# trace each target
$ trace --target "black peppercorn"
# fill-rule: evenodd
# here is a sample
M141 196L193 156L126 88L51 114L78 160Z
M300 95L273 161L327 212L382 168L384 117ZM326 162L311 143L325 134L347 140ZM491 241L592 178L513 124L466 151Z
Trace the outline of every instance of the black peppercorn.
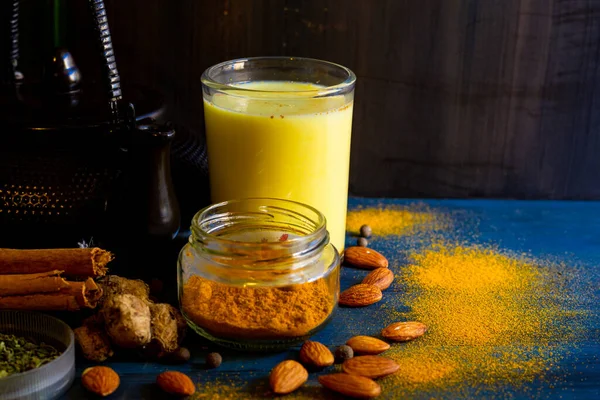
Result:
M368 245L368 241L367 239L363 237L359 237L357 240L357 245L361 247L367 247Z
M206 363L209 368L216 368L220 366L222 362L222 357L219 353L213 352L214 353L209 353L206 358Z
M362 237L369 238L371 235L372 234L372 230L370 226L365 224L366 225L362 225L360 229L360 234Z
M191 355L188 349L184 347L181 347L176 350L161 357L162 362L175 364L182 363L189 361Z
M344 361L348 359L353 358L354 354L353 350L350 346L346 345L340 345L335 351L335 357L336 363L343 363Z

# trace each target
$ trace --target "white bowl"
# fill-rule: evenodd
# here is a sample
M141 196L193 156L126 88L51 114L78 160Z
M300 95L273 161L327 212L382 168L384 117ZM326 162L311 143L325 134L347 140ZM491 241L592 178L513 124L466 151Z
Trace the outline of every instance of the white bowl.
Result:
M74 334L70 327L59 319L40 313L17 311L0 311L0 332L33 339L53 346L62 353L58 358L40 367L21 373L16 373L0 379L0 399L7 400L54 399L65 393L73 383L75 375L75 357Z

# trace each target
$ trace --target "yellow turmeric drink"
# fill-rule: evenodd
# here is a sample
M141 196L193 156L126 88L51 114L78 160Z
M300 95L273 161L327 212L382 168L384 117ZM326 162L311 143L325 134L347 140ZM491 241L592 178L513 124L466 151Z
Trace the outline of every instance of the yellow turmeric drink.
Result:
M351 94L316 96L318 90L324 87L315 84L284 81L255 81L237 84L225 92L217 92L204 102L212 202L254 197L267 197L293 200L313 206L325 215L332 242L339 252L343 249L347 206L349 164L353 103Z

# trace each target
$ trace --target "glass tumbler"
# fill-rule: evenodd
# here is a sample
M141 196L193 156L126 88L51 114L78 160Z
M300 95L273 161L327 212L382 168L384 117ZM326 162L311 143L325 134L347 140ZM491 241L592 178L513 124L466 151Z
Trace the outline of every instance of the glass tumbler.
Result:
M332 244L341 252L344 247L354 89L356 78L352 71L340 65L316 59L281 57L261 57L227 61L207 69L202 76L204 107L212 203L242 198L257 197L288 199L313 206L325 215Z

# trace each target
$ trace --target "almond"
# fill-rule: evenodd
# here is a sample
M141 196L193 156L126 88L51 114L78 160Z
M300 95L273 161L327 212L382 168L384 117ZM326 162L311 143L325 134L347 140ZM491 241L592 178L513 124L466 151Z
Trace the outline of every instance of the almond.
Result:
M158 375L156 382L163 391L170 394L180 396L188 396L195 393L195 386L191 379L187 375L177 371L167 371Z
M324 345L318 342L312 341L306 341L302 346L299 354L300 360L303 364L321 368L332 365L334 362L334 357L330 350Z
M392 271L387 268L377 268L371 272L363 279L362 283L366 284L370 284L376 286L382 291L386 289L390 286L394 279L394 275Z
M382 293L380 289L373 285L367 284L359 284L349 288L341 293L339 299L339 304L351 307L361 307L370 305L382 300Z
M344 253L344 262L358 268L370 269L383 268L388 268L388 260L383 255L376 251L365 247L358 246L354 246L346 249Z
M385 338L393 341L400 342L410 341L423 335L428 329L426 325L420 322L412 321L407 322L397 322L390 325L382 330L381 335Z
M103 366L95 366L84 370L81 377L81 383L84 388L93 393L103 397L111 394L120 386L120 379L118 374L111 368Z
M394 361L385 357L374 355L366 355L364 356L359 356L345 361L342 365L343 371L351 375L357 375L375 379L381 377L389 375L397 371L401 367Z
M382 353L390 348L389 344L379 339L373 337L367 336L354 336L345 343L352 348L355 353L366 355L376 355Z
M343 373L336 373L317 377L318 381L325 387L331 390L350 397L359 398L373 398L379 396L381 393L381 389L380 385L371 379L362 376L350 375Z
M278 364L271 372L269 382L272 390L277 394L287 394L292 392L298 388L308 380L308 372L301 364L293 360L287 360Z

